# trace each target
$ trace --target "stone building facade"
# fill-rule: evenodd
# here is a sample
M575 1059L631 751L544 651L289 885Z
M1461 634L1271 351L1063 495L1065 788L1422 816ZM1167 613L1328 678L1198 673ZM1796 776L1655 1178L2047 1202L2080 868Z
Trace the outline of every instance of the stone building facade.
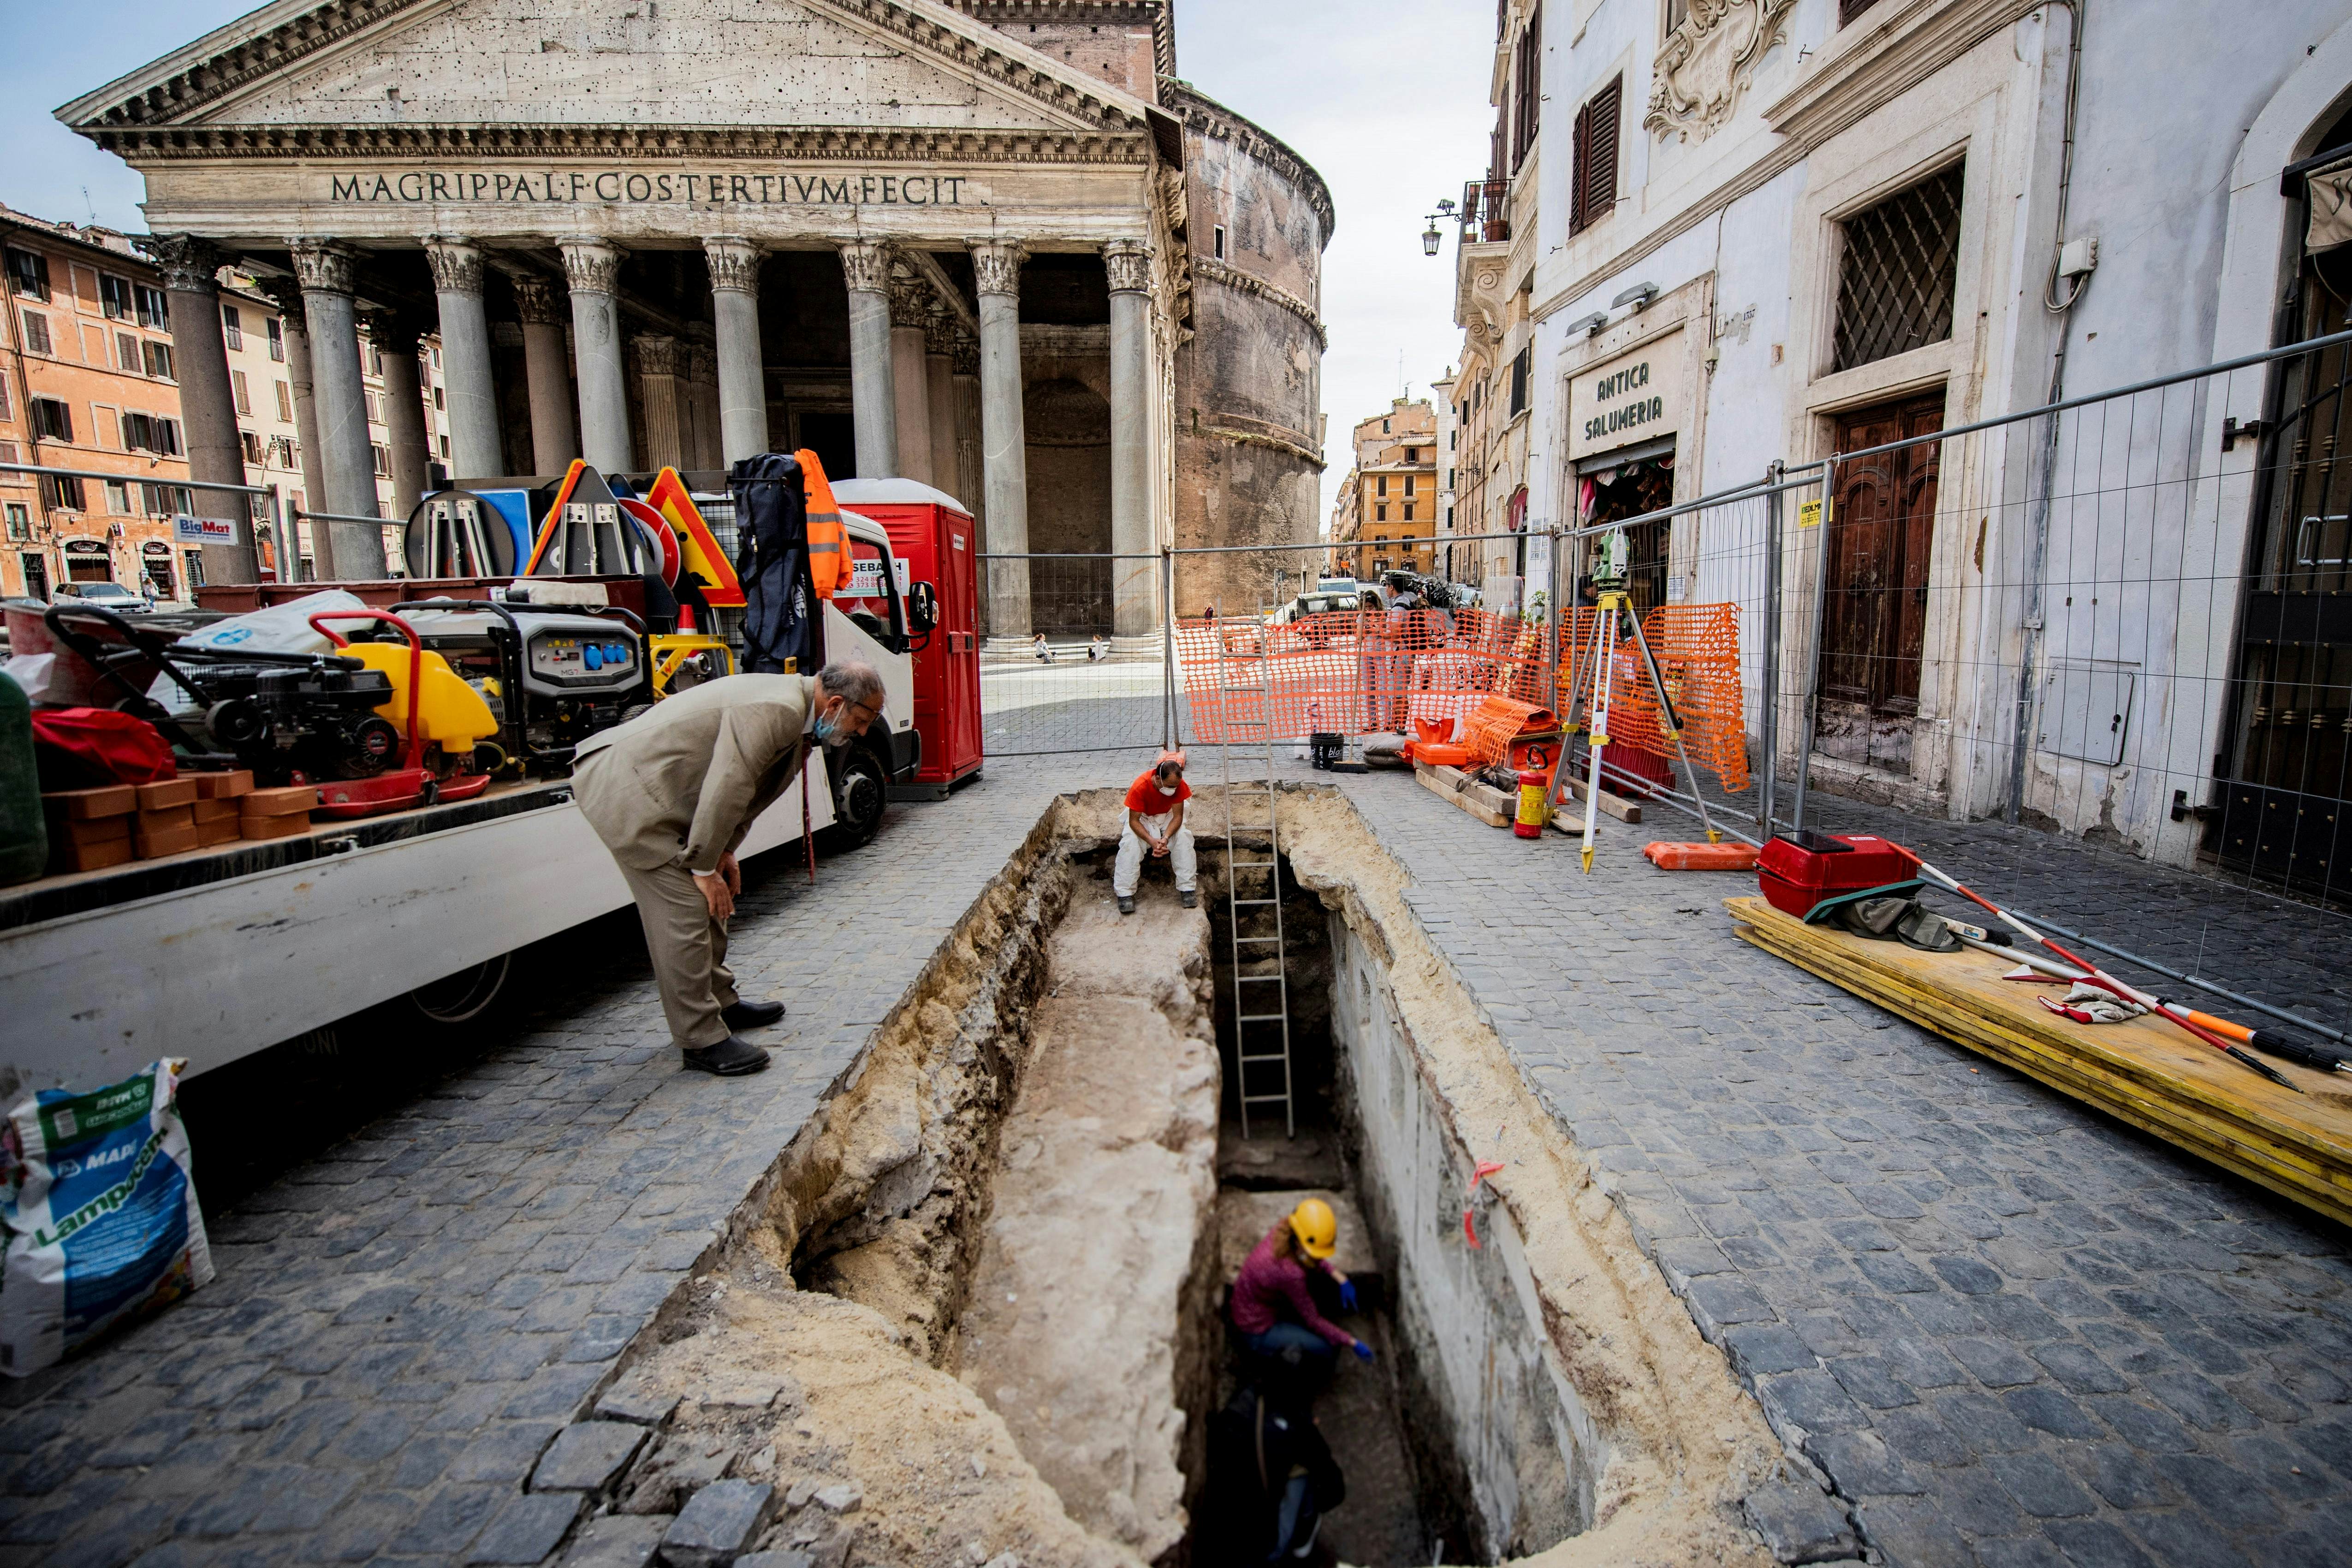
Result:
M1431 400L1398 397L1390 409L1357 423L1350 436L1354 460L1338 492L1328 532L1330 573L1372 583L1391 568L1430 574L1439 565L1437 538L1443 519L1439 423Z
M985 605L996 638L1106 631L1139 648L1164 613L1159 551L1179 541L1180 494L1197 516L1182 542L1311 538L1318 277L1330 203L1312 171L1253 126L1174 83L1173 22L1164 0L790 0L750 9L701 0L617 11L579 0L365 0L268 6L63 108L59 116L146 175L152 226L197 260L236 262L303 321L313 389L320 510L364 514L374 507L358 329L438 336L452 480L558 472L575 456L614 473L675 465L715 486L731 462L769 449L814 448L834 476L907 476L948 491L975 514L991 554ZM1206 213L1231 205L1265 244L1218 277ZM361 578L383 570L375 529L327 530L333 573ZM190 460L199 471L235 449L233 423L201 412L190 388ZM1236 342L1275 325L1314 353L1276 353L1284 395L1261 393L1269 365ZM390 434L394 482L435 437L411 423ZM223 351L199 311L180 357L218 366ZM1250 439L1191 434L1190 408ZM1124 556L1118 561L1025 560L1045 552Z

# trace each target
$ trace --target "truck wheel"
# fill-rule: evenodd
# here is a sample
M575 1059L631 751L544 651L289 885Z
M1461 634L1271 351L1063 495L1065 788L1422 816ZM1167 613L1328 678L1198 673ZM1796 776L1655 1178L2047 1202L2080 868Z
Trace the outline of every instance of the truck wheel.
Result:
M512 967L513 953L503 953L485 963L411 991L410 1002L427 1021L447 1028L476 1021L496 1005L504 990Z
M843 749L835 784L835 825L826 831L826 848L834 850L853 849L869 843L878 832L887 800L887 770L871 747L858 743Z

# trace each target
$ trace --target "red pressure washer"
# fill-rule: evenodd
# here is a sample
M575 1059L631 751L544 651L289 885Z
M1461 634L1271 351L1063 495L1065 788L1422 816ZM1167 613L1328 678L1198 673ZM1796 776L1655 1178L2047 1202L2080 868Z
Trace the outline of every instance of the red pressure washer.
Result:
M349 639L323 623L340 619L369 619L387 623L402 631L410 647L406 740L402 766L365 779L324 781L319 784L321 804L313 810L314 816L338 820L362 817L411 807L467 799L480 794L489 784L488 773L438 775L425 764L424 743L418 733L418 712L424 677L423 643L413 626L403 617L379 608L327 610L308 616L309 624L339 648L349 647Z

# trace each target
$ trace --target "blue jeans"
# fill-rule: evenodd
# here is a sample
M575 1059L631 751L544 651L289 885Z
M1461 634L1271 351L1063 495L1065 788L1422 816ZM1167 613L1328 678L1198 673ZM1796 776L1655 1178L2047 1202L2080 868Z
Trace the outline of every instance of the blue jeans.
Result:
M1298 1324L1278 1321L1265 1331L1243 1336L1244 1344L1252 1354L1310 1368L1328 1369L1336 1363L1337 1349L1320 1335Z

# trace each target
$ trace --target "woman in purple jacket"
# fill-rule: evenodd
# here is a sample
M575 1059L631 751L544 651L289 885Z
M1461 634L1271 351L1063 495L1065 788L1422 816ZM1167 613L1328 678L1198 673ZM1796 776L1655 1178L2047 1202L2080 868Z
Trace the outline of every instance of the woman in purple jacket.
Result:
M1309 1266L1321 1270L1338 1285L1341 1309L1352 1311L1356 1307L1355 1286L1328 1261L1336 1250L1336 1218L1328 1203L1309 1197L1267 1232L1244 1262L1232 1289L1229 1311L1233 1324L1252 1354L1327 1371L1340 1349L1350 1349L1360 1360L1372 1360L1372 1348L1318 1314L1308 1290L1306 1274Z

